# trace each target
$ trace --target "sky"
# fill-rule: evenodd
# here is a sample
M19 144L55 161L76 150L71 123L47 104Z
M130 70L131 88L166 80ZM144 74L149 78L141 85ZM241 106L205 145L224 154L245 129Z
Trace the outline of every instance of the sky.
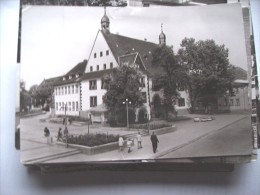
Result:
M37 6L36 6L32 6L24 10L22 14L21 63L21 79L25 81L26 89L29 89L32 85L41 83L45 79L62 75L66 73L78 63L88 58L93 44L98 31L101 28L100 21L104 13L104 8L100 7ZM173 46L175 53L180 48L180 44L183 38L188 37L192 37L198 40L214 39L217 44L224 44L229 50L229 55L230 63L236 66L246 69L247 65L242 12L240 4L222 4L218 5L181 7L127 7L123 8L111 7L107 7L107 15L110 20L110 32L142 40L146 39L150 42L159 43L158 37L161 31L161 23L163 23L163 30L166 36L166 41L167 45Z

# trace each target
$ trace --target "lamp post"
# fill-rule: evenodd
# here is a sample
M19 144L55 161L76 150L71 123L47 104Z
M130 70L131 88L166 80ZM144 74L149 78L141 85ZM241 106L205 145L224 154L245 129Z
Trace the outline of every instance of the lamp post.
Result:
M66 115L67 107L67 103L65 103L65 105L60 108L63 108L65 111L65 117L64 126L65 124L64 134L66 138L66 147L68 147L68 136L67 121L67 113Z
M130 102L127 98L123 103L124 104L126 104L126 108L127 118L127 129L129 129L129 116L128 109L128 105L131 104L131 100Z

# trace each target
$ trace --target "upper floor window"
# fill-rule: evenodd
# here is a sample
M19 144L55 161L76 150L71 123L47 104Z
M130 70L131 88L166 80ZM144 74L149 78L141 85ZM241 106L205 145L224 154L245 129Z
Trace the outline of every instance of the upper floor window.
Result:
M103 79L101 81L101 89L105 89L105 83Z
M67 86L65 86L65 96L67 93Z
M140 78L140 83L141 87L145 87L145 77L141 77L143 78Z
M70 86L68 86L68 94L70 94Z
M106 64L103 64L103 69L106 70Z
M114 68L113 67L113 62L111 62L110 65L110 69Z
M98 57L97 56L96 52L95 54L94 52L94 58Z
M96 68L97 70L98 72L99 70L99 66L98 64Z
M71 86L72 94L74 94L74 85Z
M106 54L108 57L109 53L109 50L106 50Z
M101 58L103 56L103 52L101 50L100 55Z
M97 80L90 80L89 83L89 90L96 90L97 88Z
M93 71L93 67L91 65L90 67L90 71L92 72Z

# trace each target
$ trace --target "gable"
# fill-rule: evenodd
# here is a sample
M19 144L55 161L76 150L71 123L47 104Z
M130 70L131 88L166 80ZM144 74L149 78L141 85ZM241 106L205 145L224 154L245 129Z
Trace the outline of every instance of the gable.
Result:
M89 56L88 63L86 68L85 73L91 72L91 68L93 72L94 71L102 70L106 69L110 69L110 64L112 63L113 68L117 67L118 65L117 61L114 56L111 50L104 37L102 32L99 30L96 37L91 51Z

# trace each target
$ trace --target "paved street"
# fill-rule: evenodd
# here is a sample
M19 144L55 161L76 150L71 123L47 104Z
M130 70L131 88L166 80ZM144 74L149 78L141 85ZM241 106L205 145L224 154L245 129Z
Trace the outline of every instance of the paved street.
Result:
M73 162L109 160L130 160L139 159L172 158L202 156L209 156L237 154L251 154L250 122L250 118L248 115L240 114L215 115L216 120L208 122L193 122L193 120L185 121L180 121L175 123L177 130L171 133L158 136L159 141L158 152L154 155L149 135L142 138L143 148L138 150L136 146L132 147L133 151L128 153L126 148L121 153L117 150L94 155L86 155L81 153L75 149L69 148L56 144L56 143L48 144L46 139L43 135L43 130L46 125L49 128L52 136L57 136L58 128L63 125L51 123L38 122L40 118L48 117L45 115L41 115L31 118L21 119L20 127L21 129L21 159L23 163L48 162ZM113 128L105 127L99 128L94 126L89 129L93 133L101 131L116 134L127 134L136 133L136 131L128 131L123 128ZM87 132L87 126L81 126L75 123L68 127L71 134L83 134Z
M222 129L203 136L198 139L191 142L187 144L185 144L181 147L172 149L169 153L160 156L159 158L183 158L207 156L224 156L228 153L231 156L242 155L246 155L251 154L252 150L252 137L251 132L248 127L250 126L250 116L243 119Z

